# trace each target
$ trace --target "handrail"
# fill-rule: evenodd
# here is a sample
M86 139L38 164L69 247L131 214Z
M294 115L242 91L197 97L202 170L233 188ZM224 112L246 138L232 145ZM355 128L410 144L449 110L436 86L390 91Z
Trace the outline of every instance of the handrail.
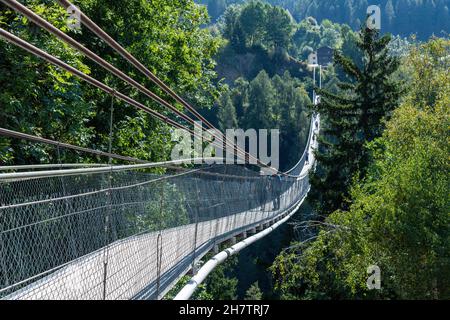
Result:
M88 167L102 167L109 166L108 164L86 163L74 163L72 164L46 164L24 165L2 166L0 166L0 171L26 170L42 169L61 168L67 168Z
M315 116L312 116L311 119L310 128L307 143L307 145L306 145L302 155L300 158L300 159L292 168L285 172L287 174L289 174L297 168L303 160L303 159L306 155L307 152L309 152L309 148L311 143L311 139L314 131L314 124L317 119ZM317 117L319 117L318 114Z
M66 170L58 170L38 171L32 172L10 173L0 174L0 181L4 180L26 178L33 178L50 177L66 175L87 174L92 174L110 172L125 171L139 169L162 168L167 167L173 165L179 165L184 164L188 161L215 160L215 158L196 158L192 159L188 158L190 159L185 159L150 163L131 165L109 165L101 167L95 168L68 169Z

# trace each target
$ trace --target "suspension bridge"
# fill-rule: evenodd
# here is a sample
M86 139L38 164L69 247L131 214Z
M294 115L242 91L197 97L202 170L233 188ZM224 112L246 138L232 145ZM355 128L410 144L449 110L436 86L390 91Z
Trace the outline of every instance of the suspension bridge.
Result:
M314 151L320 126L320 115L312 115L307 143L302 156L290 171L263 175L245 165L205 164L190 168L182 167L183 161L171 161L155 163L111 153L114 107L111 107L110 144L108 152L90 149L2 128L0 135L12 138L53 145L57 148L65 148L109 158L108 164L64 163L0 167L0 299L162 299L181 277L191 270L195 273L199 261L209 252L228 240L244 239L253 234L264 234L288 220L298 209L306 197L309 190L308 173L315 168ZM173 100L183 106L186 112L179 111L172 103L158 96L17 1L11 0L0 1L82 53L90 59L171 112L173 118L158 112L93 78L0 27L0 38L71 73L76 77L102 90L114 99L118 99L147 113L170 126L186 130L194 136L196 132L190 128L194 123L194 118L202 121L211 129L216 129L193 108L85 15L81 11L81 23L152 81ZM232 145L236 156L248 163L252 160L262 170L273 170L269 166L229 141L222 135L214 142L220 146ZM112 165L112 159L130 162L125 165ZM72 5L69 1L61 0L60 3L65 9Z

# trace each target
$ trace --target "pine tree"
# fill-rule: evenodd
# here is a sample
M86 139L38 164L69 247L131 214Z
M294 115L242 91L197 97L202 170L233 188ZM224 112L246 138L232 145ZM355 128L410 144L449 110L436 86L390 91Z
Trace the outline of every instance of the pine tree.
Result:
M220 109L218 113L219 122L219 126L222 131L223 132L224 132L228 129L232 129L237 128L238 124L237 125L236 111L229 94L224 94L221 99L219 103L219 107Z
M378 31L369 29L364 27L360 32L357 40L357 45L363 56L363 62L361 67L354 61L338 52L334 55L336 64L342 68L351 81L338 83L340 91L334 94L326 90L317 90L321 96L321 103L317 107L317 111L321 114L325 124L320 137L320 149L316 152L319 163L318 171L311 177L312 189L311 197L320 214L328 214L338 209L346 209L348 204L345 200L348 195L350 185L355 177L362 178L369 163L369 153L364 147L366 143L381 135L383 128L383 119L388 119L393 109L397 107L401 92L400 85L392 80L391 75L400 67L398 58L389 56L387 46L391 39L390 34L380 38Z
M273 110L276 103L276 91L273 86L269 75L263 70L250 82L249 91L249 106L246 111L244 122L245 128L262 129L269 129L273 128L274 122L274 114Z

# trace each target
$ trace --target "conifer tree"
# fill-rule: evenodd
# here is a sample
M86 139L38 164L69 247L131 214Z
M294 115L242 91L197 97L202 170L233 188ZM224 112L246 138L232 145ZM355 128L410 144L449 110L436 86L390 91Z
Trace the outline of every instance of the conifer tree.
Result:
M274 110L276 103L276 91L268 74L263 70L250 82L249 91L249 106L246 111L244 124L245 128L269 129L273 128L274 122Z
M321 103L317 106L317 110L322 116L325 123L319 139L320 143L320 148L317 153L319 164L318 170L312 177L312 192L311 197L317 209L320 214L328 214L338 209L347 209L346 200L350 185L355 176L359 178L363 176L369 163L369 153L364 147L366 143L381 135L383 128L383 119L388 119L392 111L397 107L401 92L400 85L393 80L391 76L400 67L398 58L390 56L387 46L391 40L391 35L380 37L379 32L363 27L356 40L363 59L361 67L357 62L336 51L335 57L335 63L343 69L349 81L338 83L339 92L335 94L326 90L317 90L321 96Z
M218 111L219 125L220 129L224 132L228 129L233 129L238 127L238 123L237 122L235 106L233 104L229 94L228 93L223 95L219 103L220 110Z

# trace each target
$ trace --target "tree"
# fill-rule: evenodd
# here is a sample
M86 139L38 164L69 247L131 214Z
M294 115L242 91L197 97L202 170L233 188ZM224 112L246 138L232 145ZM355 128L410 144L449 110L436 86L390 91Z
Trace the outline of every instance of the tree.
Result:
M262 300L263 295L260 288L259 287L258 282L256 282L250 286L246 293L245 300Z
M352 31L350 27L346 25L342 25L341 34L342 44L340 49L343 55L349 58L361 69L363 68L363 54L358 46L358 33ZM340 76L341 80L351 81L351 78L347 77L344 71L342 69L338 71L338 75Z
M250 48L258 46L267 49L273 49L280 51L288 49L291 43L291 38L295 28L295 22L289 12L280 7L273 6L259 1L252 1L241 6L230 6L219 23L224 36L231 41L232 45L238 50L242 50L242 47Z
M271 80L265 71L261 71L257 76L257 77L250 82L249 91L249 106L245 115L245 128L264 129L269 129L273 128L274 120L274 114L273 109L275 105L275 91L272 85Z
M294 23L293 19L287 11L279 7L274 6L267 9L268 13L267 18L265 37L265 43L275 47L276 48L281 48L288 49L294 29Z
M276 75L270 79L267 74L262 70L257 77L249 82L241 78L236 80L233 88L223 94L218 104L218 117L220 128L223 130L237 127L237 123L243 128L263 129L280 129L280 149L284 155L280 160L281 167L288 169L293 166L301 155L305 145L309 131L309 117L306 111L310 104L310 100L305 88L301 81L293 77L287 71L281 76Z
M202 296L211 297L215 300L237 300L237 286L238 280L234 277L230 277L231 268L237 264L237 258L236 256L229 259L223 264L219 265L208 277L205 284L204 288L203 293L199 293L199 299L202 299Z
M222 96L220 100L219 107L220 109L218 113L219 123L219 128L224 132L228 129L232 129L237 128L238 124L237 125L236 110L228 93L227 93Z
M363 56L363 67L358 67L357 62L337 52L335 56L335 61L352 81L339 83L340 92L336 94L326 90L317 90L322 99L316 110L325 118L325 125L319 138L320 147L316 154L319 165L317 172L311 177L312 191L311 197L319 213L323 214L330 213L339 208L347 208L346 198L349 194L349 188L355 176L360 177L364 175L369 163L369 154L364 145L382 134L383 121L389 118L392 111L397 107L401 92L400 86L392 80L392 76L400 66L398 58L389 56L387 46L391 39L389 35L379 38L378 31L363 27L356 42Z
M341 25L333 23L329 20L323 20L320 24L312 17L308 17L300 22L297 26L295 33L292 40L293 44L290 50L291 54L302 60L307 60L309 53L318 49L323 46L328 46L335 49L341 48L344 35L344 31L347 33L352 30L346 25Z
M280 131L280 150L282 150L283 156L280 160L280 164L282 168L291 168L301 156L306 145L306 142L309 131L309 118L306 112L311 102L304 86L287 72L281 77L277 75L271 80L276 91L276 105L274 109L276 117L276 126Z
M412 34L416 34L419 40L424 41L433 35L442 36L442 31L446 31L450 30L450 15L449 4L447 0L422 1L400 0L381 0L376 3L382 8L385 18L382 27L383 32L390 32L404 37L408 37ZM327 19L334 21L336 23L345 23L355 29L359 28L371 1L363 0L266 0L266 2L274 6L278 6L288 10L298 22L310 16L314 17L320 22ZM228 0L226 5L231 5L245 2L245 0ZM210 0L214 5L221 0ZM207 0L201 0L203 4ZM217 17L212 15L213 20ZM422 26L417 29L417 25Z
M79 145L86 146L88 142L93 136L93 131L88 122L94 111L94 104L85 98L81 82L69 73L53 66L42 60L29 54L4 40L0 40L0 85L2 89L0 95L0 127ZM89 74L90 70L84 62L82 56L70 48L62 45L46 32L41 31L26 19L19 19L15 12L0 4L0 23L3 28L28 41ZM58 163L58 153L56 148L34 143L29 144L18 140L0 138L1 153L0 162L9 164L44 163L50 161ZM68 30L65 19L65 10L55 4L43 4L35 0L27 2L27 6L61 30L67 32ZM68 156L71 161L77 161L79 157L73 154L66 154L61 150L61 157Z
M264 32L264 25L266 21L267 17L267 5L259 1L253 1L246 5L243 9L239 17L239 23L246 39L246 44L249 48L254 45L262 43L265 35Z
M89 17L102 17L98 25L120 43L163 81L196 107L210 107L219 95L218 87L213 82L215 77L213 57L222 43L219 37L214 37L208 29L201 28L208 20L206 9L195 4L192 0L156 1L131 1L81 0L76 3ZM0 83L2 90L0 97L0 126L61 141L104 151L108 150L110 107L112 98L69 74L1 40L0 45ZM131 106L115 101L113 152L153 161L166 160L172 148L169 127ZM17 35L30 42L119 91L129 95L151 108L161 112L165 112L161 106L144 97L92 61L63 44L45 31L1 5L0 23ZM117 58L117 54L90 32L72 32L67 26L67 12L56 3L28 0L25 5L74 38L109 62L164 98L169 98L145 76L136 71L126 60ZM9 163L38 163L59 162L56 148L35 144L25 145L21 142L0 138L0 148L6 152L0 157ZM67 161L73 162L99 160L85 155L61 152L62 162Z
M214 37L208 29L200 28L209 20L206 8L197 5L191 0L157 1L129 1L124 6L121 1L85 0L80 2L81 9L89 16L102 16L101 27L136 57L156 75L185 99L198 108L211 106L217 98L219 93L213 84L215 64L213 58L221 44L219 38ZM114 151L129 155L130 150L141 158L156 161L166 160L171 150L169 127L127 105L119 105L121 112L117 112L115 119L121 133L137 131L141 133L140 138L132 139L138 135L130 135L130 140L121 139L122 143ZM136 71L125 59L116 59L116 54L87 32L83 32L79 37L82 42L126 73L133 74L135 79L164 98L169 98L145 76ZM88 91L87 96L92 99L96 99L98 111L91 123L99 133L108 133L107 120L110 101ZM88 61L97 79L106 80L118 90L136 96L136 92L117 79L111 78L109 74L95 64ZM161 106L145 98L140 101L152 109L164 112ZM98 134L97 144L104 145L106 135ZM139 122L146 125L139 128L134 122ZM120 136L114 139L120 141Z
M244 122L244 116L246 113L249 106L248 95L249 86L249 82L243 78L238 78L234 83L234 87L231 92L233 104L235 106L237 118L239 123Z
M237 5L230 5L226 10L222 16L218 20L217 24L222 36L230 41L230 44L236 51L241 52L245 50L246 46L246 40L244 32L239 22L239 19L243 6Z
M413 79L417 80L402 105L394 111L381 137L376 139L370 144L373 160L364 179L355 182L351 190L352 203L348 210L334 212L322 223L312 241L296 243L277 258L272 270L277 280L277 288L285 298L319 298L450 299L450 240L449 187L450 183L448 154L450 150L449 140L441 137L448 137L450 96L448 62L444 61L450 51L450 40L435 39L413 51L406 62ZM369 291L366 286L367 275L366 270L369 265L378 265L381 270L381 290ZM441 61L430 74L421 77L430 60ZM436 86L435 93L429 92L427 83L432 79Z

